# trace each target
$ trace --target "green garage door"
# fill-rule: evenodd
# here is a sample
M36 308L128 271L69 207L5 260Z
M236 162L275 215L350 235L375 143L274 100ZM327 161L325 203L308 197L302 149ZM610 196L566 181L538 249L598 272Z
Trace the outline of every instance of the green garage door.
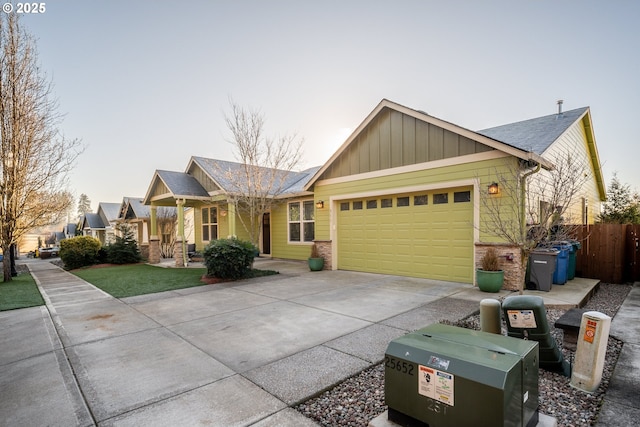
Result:
M472 192L470 187L416 193L391 195L340 201L338 205L338 269L428 278L469 283L473 283L473 213Z

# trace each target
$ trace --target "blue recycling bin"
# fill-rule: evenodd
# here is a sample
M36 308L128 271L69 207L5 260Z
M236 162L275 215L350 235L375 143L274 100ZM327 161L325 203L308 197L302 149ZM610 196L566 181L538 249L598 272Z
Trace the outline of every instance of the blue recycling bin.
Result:
M557 257L556 267L554 271L553 278L553 284L562 285L566 283L568 279L569 259L570 253L572 250L572 245L567 242L556 242L553 246L553 248L559 251Z

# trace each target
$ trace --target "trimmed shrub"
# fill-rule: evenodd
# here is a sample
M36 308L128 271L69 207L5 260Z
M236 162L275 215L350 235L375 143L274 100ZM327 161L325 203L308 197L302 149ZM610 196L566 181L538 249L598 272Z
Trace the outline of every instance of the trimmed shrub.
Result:
M255 253L255 248L250 242L244 241L234 238L228 239L220 239L212 241L204 250L204 262L207 268L207 275L215 277L236 280L247 276L251 269Z
M106 259L108 263L117 264L124 264L137 263L142 260L139 248L132 231L128 225L123 224L118 227L118 229L122 234L122 236L116 236L115 242L105 247Z
M101 244L100 241L90 236L79 236L74 238L65 239L60 242L60 251L59 256L64 263L66 268L73 269L95 264L98 259L98 254L101 248Z

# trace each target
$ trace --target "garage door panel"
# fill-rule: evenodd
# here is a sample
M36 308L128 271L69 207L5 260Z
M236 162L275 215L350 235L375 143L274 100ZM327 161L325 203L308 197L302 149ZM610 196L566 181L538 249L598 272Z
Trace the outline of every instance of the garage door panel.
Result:
M453 203L453 190L449 190L449 204L433 204L433 193L445 192L445 190L428 193L428 205L414 205L414 195L425 195L425 192L380 197L377 201L375 209L338 211L337 237L338 243L338 268L374 272L430 278L471 283L473 279L473 212L472 203ZM398 197L409 197L410 206L397 206ZM392 198L392 207L381 208L381 198Z

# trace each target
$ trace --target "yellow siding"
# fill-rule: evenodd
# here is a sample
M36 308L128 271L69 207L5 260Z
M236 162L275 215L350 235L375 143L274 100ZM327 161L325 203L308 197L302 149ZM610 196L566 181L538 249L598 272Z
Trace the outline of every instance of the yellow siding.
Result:
M600 196L594 174L593 166L589 154L587 143L587 136L581 120L567 130L563 136L544 153L544 157L555 163L566 161L568 155L572 161L583 164L583 173L587 174L584 184L574 198L565 216L565 221L574 224L581 224L585 219L583 211L583 199L588 202L586 223L593 224L601 208ZM540 181L530 187L533 193L532 202L539 204L539 200L548 201L540 190L536 191L545 181L549 183L549 172L543 171L534 179Z
M316 227L315 232L316 239L323 240L329 240L331 235L330 230L330 213L328 202L331 196L339 198L340 195L345 195L379 191L383 192L388 191L390 195L396 193L397 189L416 186L431 186L435 188L444 183L467 180L478 180L480 189L485 191L490 183L496 180L496 175L505 171L509 166L505 158L495 159L463 164L459 164L437 168L375 177L366 179L346 181L326 184L319 181L314 188L315 200L325 200L325 209L316 210ZM491 233L487 233L480 229L480 240L487 241L498 241ZM503 192L501 196L504 201L505 205L519 199ZM482 206L479 206L480 213L482 216Z
M275 258L280 258L300 260L305 260L309 257L310 251L311 243L288 243L288 234L287 203L293 201L308 200L309 196L304 198L288 200L286 203L280 204L276 207L272 208L271 213L271 242L272 256ZM315 209L316 227L316 239L318 239L317 234L317 224L319 212L328 211L328 199L325 203L325 209Z

